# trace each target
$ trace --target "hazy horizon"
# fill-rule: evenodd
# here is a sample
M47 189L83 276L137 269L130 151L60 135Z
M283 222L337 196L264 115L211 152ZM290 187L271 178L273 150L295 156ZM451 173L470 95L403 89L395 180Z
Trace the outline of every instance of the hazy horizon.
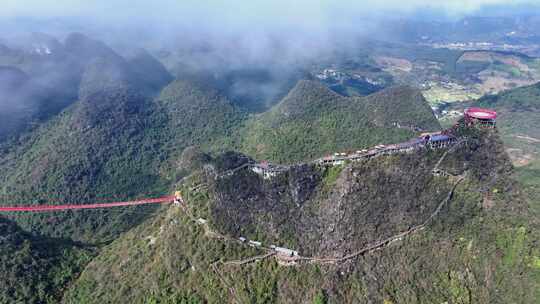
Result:
M23 19L36 21L67 20L74 24L80 22L82 27L103 26L120 27L161 28L181 26L196 29L217 30L224 33L237 31L266 30L280 30L292 27L296 29L310 31L325 31L338 28L354 29L366 20L372 21L381 18L404 18L418 16L422 18L456 19L470 15L483 15L496 14L501 11L510 14L514 11L525 12L533 12L532 7L540 6L540 0L470 0L440 1L418 0L406 1L388 0L371 3L349 0L337 1L325 0L317 1L299 0L295 1L277 0L272 1L262 0L248 2L239 0L235 0L224 2L215 0L197 1L192 0L182 1L162 0L149 2L137 0L133 1L122 0L112 1L99 0L95 1L44 1L32 0L26 1L6 0L2 5L0 12L0 21L15 22Z

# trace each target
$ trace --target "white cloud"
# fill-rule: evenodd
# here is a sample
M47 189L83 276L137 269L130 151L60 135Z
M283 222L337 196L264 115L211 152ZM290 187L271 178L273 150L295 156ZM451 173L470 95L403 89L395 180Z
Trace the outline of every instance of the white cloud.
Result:
M337 27L351 27L356 29L362 27L373 26L373 23L363 23L359 21L381 15L402 17L406 14L424 10L440 12L452 17L457 17L474 12L488 5L502 5L509 6L523 4L540 4L540 0L0 0L0 18L13 17L82 17L90 18L92 22L83 22L83 24L104 25L133 25L171 27L176 23L198 29L208 28L217 29L221 32L243 30L254 31L258 29L279 31L292 29L300 31L304 29L324 31Z
M123 15L134 16L138 15L169 16L187 16L191 14L197 16L209 15L213 18L245 18L254 19L268 16L287 19L291 17L298 18L303 16L323 18L340 11L346 13L351 11L358 12L366 12L376 10L389 10L412 11L425 8L445 10L452 13L465 13L473 11L487 5L511 5L528 3L533 4L540 4L540 0L399 0L381 0L377 1L351 0L220 0L90 0L2 0L0 14L6 16L56 16L89 15L98 17L102 15Z

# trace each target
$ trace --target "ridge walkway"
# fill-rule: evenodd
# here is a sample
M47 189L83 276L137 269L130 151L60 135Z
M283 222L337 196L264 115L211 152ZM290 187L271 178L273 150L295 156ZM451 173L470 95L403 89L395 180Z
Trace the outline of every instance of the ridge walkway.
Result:
M230 176L239 171L245 168L250 169L256 173L262 175L267 179L282 172L288 171L292 167L308 164L323 165L337 165L345 163L347 161L359 161L373 158L384 155L391 155L401 153L406 153L421 149L429 148L438 149L458 146L467 141L467 138L458 138L447 136L444 140L438 141L434 144L420 138L416 138L402 143L387 145L379 145L367 150L358 151L347 155L330 156L316 159L308 162L291 165L276 165L267 163L263 164L259 163L246 163L236 168L225 171L218 175L216 174L215 178L218 179ZM444 154L453 151L453 147ZM438 168L439 164L434 170Z

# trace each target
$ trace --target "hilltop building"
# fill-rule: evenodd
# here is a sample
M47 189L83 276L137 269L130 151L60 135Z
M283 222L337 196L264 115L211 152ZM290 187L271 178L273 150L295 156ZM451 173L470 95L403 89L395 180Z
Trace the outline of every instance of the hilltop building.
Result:
M278 175L280 171L281 172L285 170L284 169L271 164L266 161L263 161L259 164L255 164L251 166L251 170L257 174L262 175L264 179L269 179Z
M464 111L465 119L467 124L471 124L477 125L481 127L488 128L495 128L496 124L497 113L491 110L480 108L469 108Z
M456 142L456 138L455 137L443 134L434 134L436 135L427 136L426 139L426 143L430 148L435 149L445 148L455 143Z

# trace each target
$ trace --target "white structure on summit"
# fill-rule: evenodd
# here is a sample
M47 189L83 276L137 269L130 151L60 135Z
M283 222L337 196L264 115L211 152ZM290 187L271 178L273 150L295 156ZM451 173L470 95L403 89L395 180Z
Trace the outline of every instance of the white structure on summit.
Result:
M287 168L279 167L271 164L266 161L262 161L261 163L252 165L250 167L252 171L259 175L262 175L264 179L269 179L276 176L281 172L287 170Z
M262 245L262 243L258 241L249 240L248 244L254 247L261 247Z
M299 255L298 251L292 250L287 248L275 246L276 245L271 245L271 248L275 251L276 251L278 255L289 257L295 257Z

